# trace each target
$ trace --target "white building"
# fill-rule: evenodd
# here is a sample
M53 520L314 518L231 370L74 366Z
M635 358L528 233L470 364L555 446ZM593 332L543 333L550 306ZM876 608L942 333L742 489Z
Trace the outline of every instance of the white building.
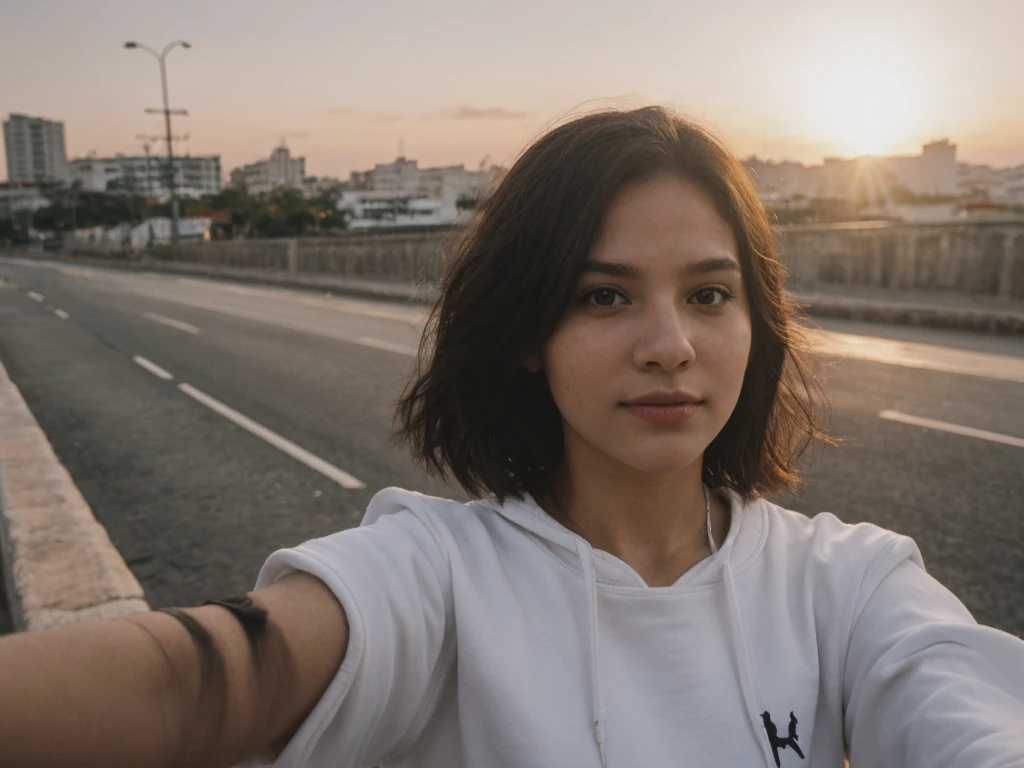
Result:
M172 220L166 217L154 217L136 225L124 223L113 227L94 227L77 229L70 233L71 245L98 252L106 252L141 251L153 246L171 244ZM210 240L211 219L203 217L183 217L178 219L178 233L181 240L187 242L205 242Z
M1020 205L1024 205L1024 164L1004 171L1004 177L1005 181L1004 190L1007 201L1013 204Z
M892 156L878 158L881 165L894 176L894 183L904 187L914 194L925 195L953 195L957 193L958 167L956 159L957 146L945 139L923 145L921 156Z
M332 177L314 177L304 177L302 185L303 194L307 197L314 197L324 193L347 188L347 183L338 178Z
M420 174L419 192L427 197L455 201L469 199L477 199L486 189L489 183L489 174L485 171L470 171L461 165L421 169Z
M354 231L381 228L393 228L449 225L456 222L459 214L456 203L417 195L390 191L367 190L344 191L336 205L336 210L349 214L348 229Z
M958 179L957 184L958 192L962 197L985 198L998 202L1015 205L1024 204L1024 165L1007 168L994 168L988 165L978 165L960 164L958 168Z
M4 138L7 162L7 175L9 183L32 182L48 182L67 183L69 176L64 128L64 123L12 113L4 124Z
M34 212L50 205L51 201L44 196L38 187L26 185L7 183L9 184L0 184L0 219L11 218L20 212L27 211Z
M420 181L421 173L416 160L408 160L404 157L398 157L394 162L385 164L377 164L373 170L369 172L371 190L375 191L411 195L416 195L420 193Z
M900 186L917 195L956 195L963 184L963 172L956 162L956 146L945 139L924 145L920 155L877 157L867 156L850 159L835 157L824 158L822 165L808 166L793 162L771 162L752 157L743 161L763 200L771 202L805 198L861 199L867 191L872 198L889 199L891 187Z
M110 158L91 157L73 160L70 164L70 180L79 182L82 188L89 191L106 192L119 191L153 199L165 200L171 197L167 182L167 158L155 155L137 156L120 155ZM180 197L198 197L219 192L222 186L220 156L179 156L174 158L175 188Z
M352 172L349 187L404 196L416 196L444 200L474 199L484 192L492 180L492 172L467 170L463 164L420 169L416 160L398 157L394 162L383 164L377 164L374 169L366 172Z
M305 158L292 158L287 147L283 145L273 150L268 159L234 169L231 173L231 186L244 187L251 195L269 192L279 188L286 187L302 190L305 177Z

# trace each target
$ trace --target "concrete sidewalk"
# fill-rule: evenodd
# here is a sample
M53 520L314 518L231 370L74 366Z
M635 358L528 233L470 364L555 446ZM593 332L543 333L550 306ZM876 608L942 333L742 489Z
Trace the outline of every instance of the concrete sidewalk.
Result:
M945 290L895 290L853 286L825 286L813 291L797 291L792 294L810 316L1014 335L1024 335L1024 302ZM43 259L73 263L83 263L115 269L158 272L319 291L383 300L407 302L429 306L439 294L434 283L415 284L335 274L293 272L147 260L136 262L78 257L59 257L48 254Z
M794 292L793 296L811 317L824 317L899 325L908 325L1014 335L1024 335L1024 302L996 298L991 296L971 295L950 291L913 289L909 290L879 289L839 286L813 292Z
M141 588L59 460L14 383L0 361L0 545L0 559L10 622L16 631L37 629L91 619L108 618L149 609Z

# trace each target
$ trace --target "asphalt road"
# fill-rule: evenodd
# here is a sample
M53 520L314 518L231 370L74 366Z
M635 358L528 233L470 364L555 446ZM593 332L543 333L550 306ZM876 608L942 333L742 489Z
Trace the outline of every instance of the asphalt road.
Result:
M98 518L144 588L152 606L186 605L250 589L262 562L273 550L357 524L371 496L382 487L396 485L435 494L460 495L425 476L399 448L389 445L389 405L402 389L419 335L422 311L413 307L163 275L126 273L75 265L0 261L0 357ZM800 494L775 500L809 514L828 509L847 522L870 521L915 537L930 571L957 595L980 621L1024 637L1024 343L1021 339L832 321L817 338L828 347L828 385L833 405L831 430L843 445L816 450L806 456L806 485ZM364 484L346 489L350 477Z

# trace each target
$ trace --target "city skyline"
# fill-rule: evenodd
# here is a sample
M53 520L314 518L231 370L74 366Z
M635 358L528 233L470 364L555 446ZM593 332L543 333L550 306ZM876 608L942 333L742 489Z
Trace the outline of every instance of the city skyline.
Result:
M404 154L428 165L508 163L536 136L568 115L607 104L667 103L718 131L737 154L817 164L826 156L917 153L929 140L947 137L958 145L961 161L1006 166L1024 164L1024 100L1014 74L1024 71L1024 50L1012 40L1024 23L1024 5L1011 0L908 2L898 9L868 2L854 7L782 0L770 9L736 0L708 8L681 9L667 0L644 0L625 6L525 0L512 9L483 9L462 0L450 0L424 8L403 1L347 10L326 2L302 2L285 13L267 2L223 2L212 7L186 0L165 11L112 0L85 6L53 0L4 11L9 41L0 53L5 72L18 72L0 95L0 114L21 113L65 122L69 158L142 153L135 134L161 132L161 119L143 110L160 104L158 68L150 56L121 48L131 38L158 49L172 39L188 39L194 48L174 51L168 59L171 106L190 110L175 122L175 133L191 135L175 151L221 155L224 171L264 158L282 141L306 160L309 175L344 176Z

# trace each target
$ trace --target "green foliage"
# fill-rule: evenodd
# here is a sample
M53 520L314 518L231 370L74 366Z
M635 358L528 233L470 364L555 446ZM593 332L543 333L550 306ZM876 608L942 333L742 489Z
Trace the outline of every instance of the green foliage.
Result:
M848 200L836 198L812 198L800 205L794 206L783 203L769 205L769 212L775 224L781 226L800 224L841 222L857 220L857 210Z
M146 201L140 197L74 190L63 190L52 197L51 205L34 212L31 223L37 230L56 231L68 231L74 228L85 228L97 226L112 226L125 222L137 223L146 217Z
M28 242L27 227L17 218L4 218L0 219L0 249L9 245L14 245Z
M905 187L899 185L895 185L890 188L890 195L893 202L897 204L925 205L928 204L945 204L955 202L960 198L956 195L938 195L918 194L911 191Z
M233 231L248 237L290 237L346 228L347 217L335 210L338 192L323 193L307 200L298 189L282 188L267 194L251 195L244 189L228 187L215 195L209 195L199 198L179 198L179 212L182 217L205 216L214 211L229 211ZM75 227L112 226L126 222L137 223L152 217L171 217L170 202L151 203L140 197L126 194L119 188L103 192L88 192L75 189L63 188L50 192L51 205L36 212L31 223L38 230L68 231Z

